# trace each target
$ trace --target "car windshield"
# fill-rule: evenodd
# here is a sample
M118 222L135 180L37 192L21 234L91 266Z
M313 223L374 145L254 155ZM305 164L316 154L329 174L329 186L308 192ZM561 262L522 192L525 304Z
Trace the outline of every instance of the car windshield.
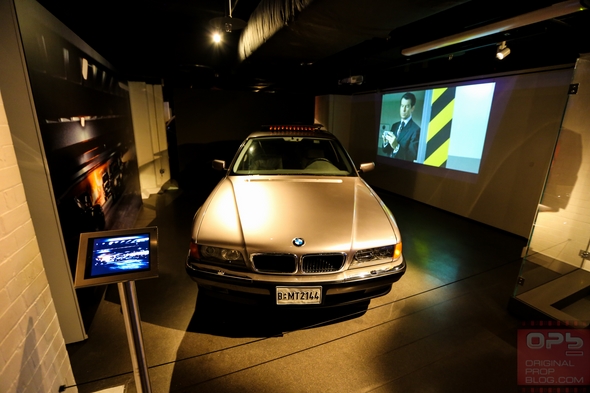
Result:
M299 174L308 175L328 175L347 176L356 174L353 165L341 145L334 139L300 136L291 137L259 137L248 140L239 152L232 169L234 175L294 175Z

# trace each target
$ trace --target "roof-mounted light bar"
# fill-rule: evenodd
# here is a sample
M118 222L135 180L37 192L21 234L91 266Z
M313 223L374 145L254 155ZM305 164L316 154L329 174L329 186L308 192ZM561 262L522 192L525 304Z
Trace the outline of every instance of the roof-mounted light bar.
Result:
M314 124L312 125L267 125L262 127L262 131L320 131L324 125L318 124Z

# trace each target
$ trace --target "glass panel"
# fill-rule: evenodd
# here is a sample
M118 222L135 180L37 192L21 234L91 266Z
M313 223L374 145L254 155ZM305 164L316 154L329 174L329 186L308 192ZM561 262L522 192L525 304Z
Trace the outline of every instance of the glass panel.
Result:
M515 290L514 297L522 303L554 319L569 322L582 321L584 326L590 324L590 256L585 252L589 252L590 234L590 161L583 158L590 156L590 117L586 108L590 102L590 92L575 91L575 83L570 90L570 94L551 166L527 250ZM581 85L590 83L590 58L580 58L573 79Z

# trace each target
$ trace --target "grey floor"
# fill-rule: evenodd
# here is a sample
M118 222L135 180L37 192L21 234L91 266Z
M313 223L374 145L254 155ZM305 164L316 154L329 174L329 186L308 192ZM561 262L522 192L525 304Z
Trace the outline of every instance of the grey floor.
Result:
M188 247L191 218L204 197L193 191L170 190L146 200L138 225L154 225L159 227L160 278L136 282L152 392L511 392L517 392L516 338L519 321L508 313L507 306L514 289L521 263L520 255L525 239L479 224L385 192L378 192L396 217L402 232L408 271L388 295L371 301L369 305L314 312L271 310L234 305L198 296L197 285L185 274L183 265ZM77 385L66 389L83 393L112 388L116 391L136 392L122 314L116 286L111 285L107 289L89 328L87 341L67 345Z

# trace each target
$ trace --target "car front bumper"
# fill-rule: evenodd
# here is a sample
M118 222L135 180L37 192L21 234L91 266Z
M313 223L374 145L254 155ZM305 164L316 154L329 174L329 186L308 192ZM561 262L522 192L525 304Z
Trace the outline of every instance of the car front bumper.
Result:
M234 273L193 263L187 260L186 271L199 286L199 290L213 296L236 302L252 304L269 305L276 305L276 288L280 286L296 287L301 286L322 286L322 304L304 305L291 305L287 307L326 307L350 304L369 300L389 293L392 285L402 277L406 270L405 260L400 264L387 269L366 269L343 279L336 280L314 275L313 280L300 281L301 276L291 276L292 280L284 276L266 276L264 280L260 280L246 273Z

